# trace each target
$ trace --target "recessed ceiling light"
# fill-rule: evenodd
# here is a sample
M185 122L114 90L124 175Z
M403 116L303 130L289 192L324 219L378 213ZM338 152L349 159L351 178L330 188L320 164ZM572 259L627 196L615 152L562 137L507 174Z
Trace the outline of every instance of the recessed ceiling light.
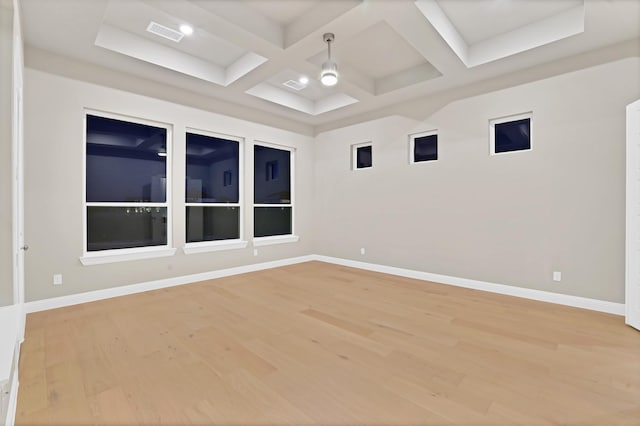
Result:
M186 24L184 24L179 27L179 28L181 32L185 35L189 35L193 34L194 31L192 27Z
M309 78L306 76L301 76L298 81L302 84L305 85L309 83Z

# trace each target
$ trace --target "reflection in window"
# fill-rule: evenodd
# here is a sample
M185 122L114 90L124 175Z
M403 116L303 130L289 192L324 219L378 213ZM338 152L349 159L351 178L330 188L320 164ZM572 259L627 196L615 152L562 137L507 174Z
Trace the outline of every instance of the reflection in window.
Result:
M86 187L85 198L87 209L86 248L88 252L104 250L167 245L168 241L167 229L167 147L168 129L164 127L106 117L93 114L86 114Z
M254 237L264 237L280 235L289 235L293 233L291 183L291 173L292 151L259 145L254 145Z
M241 239L240 218L240 141L191 131L186 133L186 234L188 243L195 242Z
M166 178L166 155L161 157L158 153L166 153L167 129L96 116L87 115L86 154L87 167L86 184L86 202L166 202L166 192L162 184Z
M290 169L291 155L290 151L257 145L254 145L254 204L291 204L291 182ZM269 170L266 164L272 164L271 171L277 170L275 175L269 173L265 174L264 169Z
M277 160L275 161L268 161L266 164L266 179L267 181L277 179L278 177L278 162Z
M257 207L254 209L255 237L261 237L283 235L288 235L292 234L292 219L291 215L292 211L291 207L279 207Z
M232 174L231 170L228 170L224 172L223 177L223 184L224 186L228 186L232 185Z
M234 239L238 239L240 232L240 221L239 207L218 207L186 206L186 237L188 243L194 242L211 241Z
M87 251L93 251L167 245L167 207L104 207L92 206L87 208Z

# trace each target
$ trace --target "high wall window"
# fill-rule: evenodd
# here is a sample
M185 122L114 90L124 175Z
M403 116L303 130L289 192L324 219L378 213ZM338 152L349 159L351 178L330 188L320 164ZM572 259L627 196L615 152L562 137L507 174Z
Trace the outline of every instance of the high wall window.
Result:
M371 141L366 143L352 145L352 169L355 170L370 168L373 166L373 149Z
M430 161L434 161L438 159L438 136L436 130L410 135L409 139L410 145L410 163L416 163Z
M85 253L121 249L138 249L144 247L168 247L170 243L169 208L167 188L168 170L167 164L170 135L170 128L160 124L108 115L88 113L86 117L86 134Z
M293 235L293 211L292 188L293 154L292 150L282 147L254 145L254 238L288 235Z
M532 119L532 113L524 113L490 120L490 154L492 155L517 151L526 151L532 149L531 125Z
M232 240L240 240L242 235L241 204L242 171L240 157L240 139L193 131L188 131L186 137L186 243L195 243Z

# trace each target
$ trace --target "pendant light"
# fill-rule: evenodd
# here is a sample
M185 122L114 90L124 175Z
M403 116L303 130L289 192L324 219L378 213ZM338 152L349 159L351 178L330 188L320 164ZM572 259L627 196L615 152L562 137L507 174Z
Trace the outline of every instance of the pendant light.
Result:
M327 43L328 47L328 59L322 65L322 70L320 76L320 80L323 85L328 86L334 86L338 81L338 76L337 65L331 58L331 43L334 41L335 37L333 33L325 33L323 36L323 41Z

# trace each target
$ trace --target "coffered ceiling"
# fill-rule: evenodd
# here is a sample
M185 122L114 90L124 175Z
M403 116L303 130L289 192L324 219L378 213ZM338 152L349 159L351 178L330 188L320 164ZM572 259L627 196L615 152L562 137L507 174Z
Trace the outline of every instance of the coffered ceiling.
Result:
M99 66L123 75L132 76L207 97L217 106L228 105L232 115L252 119L261 114L307 127L311 133L388 114L403 114L418 117L458 97L574 69L574 62L594 64L619 57L640 55L640 2L635 0L148 0L21 0L28 67L32 57L48 53L69 61ZM331 53L341 75L335 87L324 87L318 79L328 49L321 36L327 31L336 34ZM178 30L183 23L193 27L194 33L183 36ZM160 35L147 31L150 25L160 29ZM33 61L34 66L45 67L42 62ZM180 41L169 40L174 34Z

